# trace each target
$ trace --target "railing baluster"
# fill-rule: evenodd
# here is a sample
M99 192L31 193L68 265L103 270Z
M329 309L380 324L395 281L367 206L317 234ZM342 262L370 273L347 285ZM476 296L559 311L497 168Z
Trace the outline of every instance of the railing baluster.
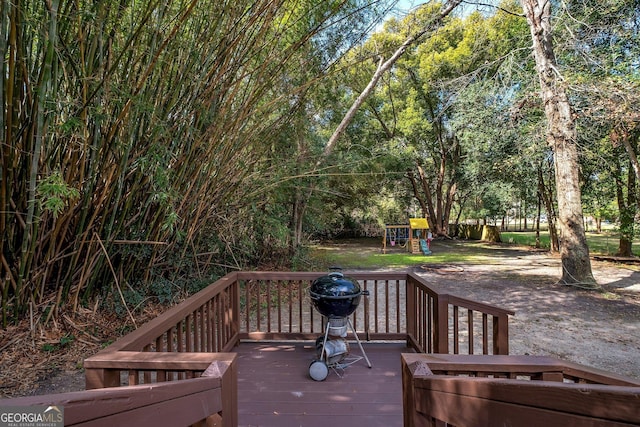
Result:
M231 342L234 332L233 326L235 321L234 315L235 307L237 307L235 304L234 291L232 287L224 292L226 300L226 331L225 344Z
M246 281L245 282L245 316L246 330L247 332L251 331L250 324L251 314L250 316L251 301L252 301L250 293L250 288L252 281L248 280Z
M128 385L138 385L139 383L139 374L137 370L129 370L128 375Z
M379 284L377 280L374 280L373 282L374 308L374 332L377 333L379 332L379 292Z
M216 325L215 326L214 311L212 306L213 302L211 298L207 302L207 310L206 308L208 328L207 335L207 352L215 352L215 346L214 342Z
M185 328L186 340L186 352L191 352L193 351L192 344L193 339L192 338L192 324L193 322L192 317L193 317L192 313L191 313L187 315L186 320Z
M428 298L428 310L426 314L425 313L427 320L428 336L427 340L428 344L428 352L434 352L435 332L434 334L435 328L434 326L435 308L436 299L430 296Z
M206 352L207 350L206 346L207 342L207 329L206 308L206 304L201 306L199 312L200 310L200 352Z
M474 344L474 311L472 310L467 310L468 314L468 324L469 336L468 340L469 344L469 353L470 355L475 353Z
M454 354L459 354L459 308L456 304L453 307L453 350Z
M390 331L390 294L389 296L390 290L390 285L389 280L387 280L383 283L385 283L384 289L385 297L385 333L389 333Z
M267 329L266 327L267 332L272 332L271 318L272 306L271 308L272 295L272 291L271 287L272 281L270 280L266 280L266 307L267 315L266 319L267 325Z
M309 306L309 310L310 326L310 333L314 333L314 308L313 310L312 305L310 302Z
M281 289L283 285L282 281L278 280L277 282L276 280L277 288L277 332L279 333L283 332L282 329L282 304Z
M427 313L427 305L429 302L427 294L424 290L420 290L420 311L418 314L418 323L422 332L421 337L420 344L424 349L424 346L427 341L429 334L429 330L425 326L423 319L424 319L425 313Z
M256 331L261 331L261 297L261 293L262 281L257 279L256 284L256 319L257 323L256 327Z
M488 316L485 312L482 315L482 336L483 350L483 354L489 354L488 337Z
M195 310L192 315L192 320L193 318L192 324L191 333L193 341L193 347L192 351L194 352L198 352L199 350L199 315L198 317L199 310Z
M396 327L395 332L400 334L401 330L401 321L400 298L400 294L401 290L400 285L400 280L395 280L395 291L396 297L395 301L396 303L395 307L396 311Z
M173 352L174 350L174 337L175 327L171 327L167 332L166 334L167 346L167 352Z
M297 281L298 288L297 286L298 294L298 318L299 332L302 333L303 331L303 303L302 284L302 280Z
M445 294L446 295L438 295L434 302L434 342L435 340L434 348L434 352L439 353L449 353L449 345L448 333L449 329L448 325L449 321L448 315L449 299L449 295Z
M177 329L177 344L176 348L178 352L183 352L184 350L184 335L183 331L184 327L184 320L182 320L178 322Z
M288 311L289 329L289 333L293 333L293 324L292 326L293 320L293 290L292 290L294 282L290 281L289 281L287 286L288 294Z
M147 371L144 371L143 375L144 381L143 379L145 385L151 382L151 373ZM149 344L145 346L143 350L145 352L151 352L152 350L151 345Z
M217 294L215 298L216 315L218 326L218 333L217 346L218 352L223 347L224 337L224 316L225 316L223 303L222 299L221 294Z

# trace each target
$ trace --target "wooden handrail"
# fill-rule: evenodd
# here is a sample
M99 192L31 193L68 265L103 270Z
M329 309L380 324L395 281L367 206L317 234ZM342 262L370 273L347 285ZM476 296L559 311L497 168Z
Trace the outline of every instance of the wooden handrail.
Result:
M235 354L198 356L197 366L204 369L200 377L174 382L157 383L113 388L105 388L76 392L8 399L1 403L13 406L30 406L37 405L60 406L64 408L64 426L81 426L131 425L140 426L179 425L222 425L228 427L237 426L237 375ZM119 355L138 367L149 367L154 364L162 364L165 369L170 368L161 360L135 361L131 352L129 356ZM169 363L173 369L188 366L193 369L193 360L186 360L181 363L174 360ZM206 358L215 360L202 368ZM184 354L179 356L188 359L193 358Z
M182 321L190 314L201 308L205 303L226 290L231 288L237 284L236 273L230 273L216 281L212 284L187 299L181 303L169 309L161 315L153 319L141 327L121 338L105 349L105 352L110 352L122 350L129 351L142 351L146 345L154 342L159 336L178 324ZM237 343L237 339L232 338L230 346L231 348ZM236 332L238 328L234 325ZM237 304L234 300L233 305Z
M204 372L213 363L228 363L236 355L232 353L185 353L117 351L113 352L102 352L86 360L84 365L85 371L86 389L94 389L108 387L119 387L121 383L121 372L127 372L129 377L129 385L139 384L139 373L153 373L157 376L155 382L170 381L166 373L181 373L180 377L192 378Z
M427 281L413 273L407 275L407 328L408 340L417 352L430 353L442 353L446 354L453 351L456 355L459 351L459 342L462 336L460 326L463 323L459 317L460 308L467 312L467 317L463 325L467 331L467 346L469 354L475 354L475 343L474 339L476 335L473 323L473 313L479 313L482 317L482 329L479 335L483 354L509 354L508 317L515 312L486 304L459 297L446 293L440 293L430 287ZM492 327L488 329L490 315ZM491 345L489 345L489 335L491 335ZM454 321L449 322L450 315Z
M637 403L640 398L640 381L547 357L523 356L443 355L402 354L404 426L409 427L421 425L455 425L459 427L504 425L521 426L540 425L555 427L570 425L599 426L637 425L640 421L640 414L637 410ZM598 377L599 383L592 383Z

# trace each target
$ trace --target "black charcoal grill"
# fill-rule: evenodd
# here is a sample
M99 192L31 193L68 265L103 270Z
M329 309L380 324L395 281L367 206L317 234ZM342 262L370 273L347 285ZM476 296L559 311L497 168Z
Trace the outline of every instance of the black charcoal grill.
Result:
M361 289L357 281L345 276L338 267L330 268L330 273L314 280L309 291L311 300L316 310L323 316L327 318L327 323L324 335L319 337L316 341L317 358L310 365L309 372L312 379L319 381L326 379L330 368L340 375L346 367L364 358L371 369L371 364L368 359L357 334L348 317L357 309L362 296L368 296L368 291ZM348 328L350 328L362 353L362 357L349 357L349 345L346 339Z

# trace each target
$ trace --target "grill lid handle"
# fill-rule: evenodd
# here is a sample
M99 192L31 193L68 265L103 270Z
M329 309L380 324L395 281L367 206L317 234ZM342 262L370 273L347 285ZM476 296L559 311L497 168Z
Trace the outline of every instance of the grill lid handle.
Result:
M328 276L331 277L341 278L345 276L344 275L342 272L342 268L339 266L331 266L330 268L329 266L329 271Z

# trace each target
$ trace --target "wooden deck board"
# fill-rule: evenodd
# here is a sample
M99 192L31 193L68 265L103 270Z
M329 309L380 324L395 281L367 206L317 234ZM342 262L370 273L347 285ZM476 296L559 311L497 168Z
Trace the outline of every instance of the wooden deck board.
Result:
M342 378L332 371L324 382L316 382L309 377L308 369L315 356L314 342L284 343L252 343L243 343L237 348L238 358L238 406L240 426L282 427L291 426L347 426L351 427L368 426L402 426L402 402L401 353L412 352L404 343L362 343L372 364L371 370L363 359L345 369ZM354 343L351 347L351 356L361 356L359 348Z

